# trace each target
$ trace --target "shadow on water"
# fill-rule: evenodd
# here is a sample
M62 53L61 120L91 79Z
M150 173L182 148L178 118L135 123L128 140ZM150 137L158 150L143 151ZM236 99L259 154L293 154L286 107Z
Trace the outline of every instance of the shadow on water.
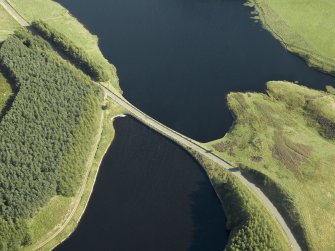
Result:
M129 0L56 0L67 8L99 38L99 45L105 57L116 66L124 94L129 101L149 115L175 130L200 141L208 141L222 137L232 124L232 118L226 104L226 95L232 91L264 91L264 83L270 80L281 80L296 81L314 88L323 89L325 84L335 84L334 78L308 67L304 61L284 49L282 45L258 24L250 20L250 8L243 6L243 0L145 0L141 1ZM116 120L117 137L103 161L95 189L85 214L76 232L56 250L153 250L166 251L204 250L209 251L222 250L227 238L222 207L201 167L181 148L130 118Z
M227 241L227 232L225 228L225 217L223 209L203 169L193 157L176 144L155 132L131 117L117 119L114 123L116 130L116 138L103 160L92 196L78 227L72 235L55 250L98 250L127 251L139 250L152 251L201 251L222 251Z
M224 245L227 241L227 236L229 236L229 231L225 231L219 234L213 234L212 229L219 229L226 224L223 218L219 219L202 217L204 215L219 215L222 211L222 207L209 207L211 200L208 196L208 182L203 182L198 184L198 189L191 194L192 208L192 217L195 224L193 234L193 240L189 249L189 251L200 251L209 250L208 247L210 247L215 243L221 243L222 247L218 247L212 250L224 250L225 245ZM222 241L225 240L225 243Z

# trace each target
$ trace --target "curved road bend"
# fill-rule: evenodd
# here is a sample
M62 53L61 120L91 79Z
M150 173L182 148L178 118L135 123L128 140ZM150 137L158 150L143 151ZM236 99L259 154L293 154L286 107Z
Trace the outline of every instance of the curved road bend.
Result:
M234 175L244 184L252 190L259 199L269 211L281 226L288 239L293 250L300 251L302 250L288 226L283 218L276 208L264 193L256 186L245 178L240 172L236 172L234 167L229 164L219 157L193 142L192 140L181 134L165 126L147 115L138 109L126 100L126 99L115 94L101 84L97 83L105 92L107 95L120 105L132 113L132 115L153 129L171 139L182 144L199 153L205 156L226 169ZM26 27L30 25L13 7L7 0L0 0L0 3L6 10L21 26Z

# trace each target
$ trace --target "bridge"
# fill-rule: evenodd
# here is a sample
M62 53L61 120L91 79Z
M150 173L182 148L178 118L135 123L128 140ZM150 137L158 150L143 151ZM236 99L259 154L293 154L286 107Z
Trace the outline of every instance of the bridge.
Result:
M184 147L186 147L211 160L227 170L252 191L279 224L284 232L286 234L292 248L292 250L301 251L300 246L294 236L284 219L277 209L270 200L263 192L262 190L243 176L240 171L236 171L236 167L234 167L224 160L215 154L209 151L197 142L181 134L162 124L144 113L138 109L129 102L123 97L116 94L108 89L104 86L102 84L98 83L102 89L103 89L107 96L114 100L117 103L128 111L136 118L151 128L156 131Z
M181 134L162 124L144 113L129 102L121 95L113 92L107 88L101 83L95 83L103 89L106 95L128 111L133 116L146 125L163 135L184 147L188 148L205 157L211 160L227 170L238 179L238 180L252 191L269 212L271 215L281 227L291 245L292 250L301 251L301 248L287 224L282 216L270 200L258 187L247 179L238 171L223 159L206 149L197 142ZM13 6L6 0L0 0L0 3L7 11L21 26L26 27L30 26L29 22L25 20L23 16L17 12Z

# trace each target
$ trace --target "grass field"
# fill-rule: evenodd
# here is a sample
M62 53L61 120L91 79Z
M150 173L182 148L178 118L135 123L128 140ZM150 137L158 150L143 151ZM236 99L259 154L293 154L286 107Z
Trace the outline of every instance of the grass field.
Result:
M334 201L335 193L335 178L333 174L335 170L335 96L326 92L313 90L286 82L268 82L267 87L268 94L252 93L231 93L228 97L229 106L236 117L236 123L232 130L223 138L206 144L213 151L236 166L244 167L246 172L259 175L252 175L262 181L258 182L266 189L268 194L290 222L290 224L295 230L301 242L307 241L306 246L311 250L335 250L335 205ZM299 228L299 224L303 227L303 231Z
M0 4L0 42L3 41L11 34L17 29L21 26L7 13L7 12Z
M0 116L1 118L2 114L7 107L8 101L13 94L13 91L11 86L7 81L5 77L0 73Z
M115 67L106 60L99 49L97 36L93 35L75 18L64 8L59 4L51 0L11 0L9 1L18 12L30 22L34 20L42 20L44 21L59 32L63 34L75 43L79 47L84 49L93 60L103 67L109 75L110 80L104 84L114 90L122 91L119 87L118 79Z
M265 28L267 29L287 47L287 49L302 56L310 64L325 71L335 73L335 25L335 15L333 14L335 10L335 2L331 0L301 0L297 1L287 0L249 0L249 4L255 8Z

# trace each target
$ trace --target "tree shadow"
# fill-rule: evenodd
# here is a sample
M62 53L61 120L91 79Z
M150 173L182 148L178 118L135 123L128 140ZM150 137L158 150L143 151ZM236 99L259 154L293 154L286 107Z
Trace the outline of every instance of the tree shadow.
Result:
M229 232L226 228L226 217L220 201L211 185L209 185L207 180L207 182L202 182L198 184L198 189L190 195L192 206L192 218L194 226L193 235L193 239L188 251L220 251L224 250L228 240Z
M12 90L13 94L9 97L8 98L4 106L0 111L0 122L1 122L3 118L7 113L10 109L12 105L19 90L19 88L17 84L17 80L15 78L10 72L7 68L0 64L0 74L5 78L7 82L10 86Z

